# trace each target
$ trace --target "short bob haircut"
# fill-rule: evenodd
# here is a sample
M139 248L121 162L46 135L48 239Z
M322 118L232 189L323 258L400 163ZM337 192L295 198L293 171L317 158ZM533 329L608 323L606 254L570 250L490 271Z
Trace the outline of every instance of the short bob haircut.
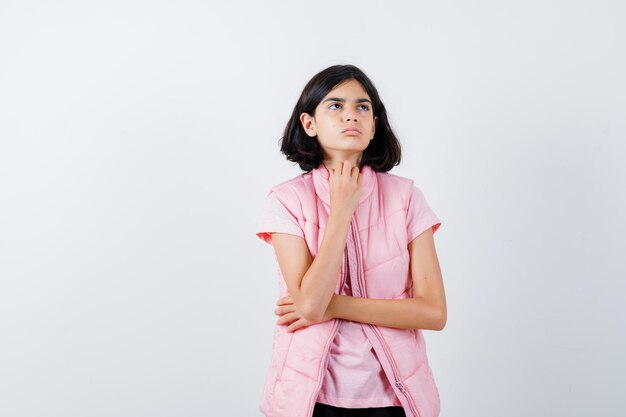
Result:
M300 121L300 115L305 112L313 116L316 109L323 98L334 88L340 84L353 79L358 81L363 87L372 101L373 117L378 117L374 138L364 151L358 168L362 171L363 165L368 165L376 172L387 172L400 163L401 159L401 146L388 121L386 110L373 83L362 70L353 65L334 65L323 70L311 78L304 88L294 108L280 141L282 153L286 155L287 160L298 163L301 169L307 172L319 166L324 160L322 147L317 139L307 135Z

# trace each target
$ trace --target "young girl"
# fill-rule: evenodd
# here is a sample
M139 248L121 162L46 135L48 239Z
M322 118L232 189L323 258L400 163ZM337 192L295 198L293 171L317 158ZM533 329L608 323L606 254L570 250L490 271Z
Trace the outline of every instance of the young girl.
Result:
M428 362L422 329L442 330L446 322L446 304L441 272L432 235L442 224L411 179L388 173L401 159L400 145L389 124L384 106L372 82L359 68L351 65L334 65L318 73L306 85L287 124L280 150L306 172L270 188L264 213L256 231L257 236L273 246L278 268L280 297L274 314L279 316L274 332L272 356L260 408L266 417L390 416L438 417L441 399Z

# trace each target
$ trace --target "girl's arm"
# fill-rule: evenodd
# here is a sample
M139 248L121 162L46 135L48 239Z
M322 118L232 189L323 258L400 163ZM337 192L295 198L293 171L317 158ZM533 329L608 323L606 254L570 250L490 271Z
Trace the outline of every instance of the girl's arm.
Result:
M327 310L337 285L349 230L353 214L359 202L362 178L358 167L353 167L350 161L341 161L336 169L330 169L329 174L330 198L330 209L323 237L314 260L312 259L305 241L302 237L278 232L270 234L279 266L295 305L291 315L298 314L301 325L327 320Z
M325 319L336 318L396 328L414 328L436 330L442 330L445 326L447 319L447 310L442 276L435 248L432 229L429 228L408 244L408 248L410 256L410 269L413 282L413 298L393 300L385 299L373 299L333 294L332 298L324 317ZM293 331L300 327L312 324L302 321L291 321L298 316L293 313L292 302L288 296L278 301L280 307L275 311L277 315L282 315L278 322L289 323L288 331Z
M298 316L304 319L300 324L319 322L328 319L327 310L333 296L337 283L343 258L351 216L341 211L331 211L316 259L312 259L304 239L299 236L283 233L271 233L271 237L278 263L294 304L290 317Z
M408 247L411 261L410 269L413 282L413 298L396 300L382 299L373 299L335 295L329 307L329 316L342 319L398 328L415 328L437 330L442 330L445 326L447 319L447 310L442 275L435 248L432 229L430 228L411 241Z

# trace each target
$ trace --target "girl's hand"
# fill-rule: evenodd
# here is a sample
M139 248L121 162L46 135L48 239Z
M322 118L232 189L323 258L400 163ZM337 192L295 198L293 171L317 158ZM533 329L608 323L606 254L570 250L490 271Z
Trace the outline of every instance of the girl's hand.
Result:
M330 208L332 214L335 210L351 217L358 205L361 191L361 187L362 175L357 166L353 166L349 160L339 162L337 169L329 169L330 196Z
M303 318L296 307L291 296L287 296L279 299L276 303L279 307L274 311L279 317L276 323L282 325L288 325L287 331L292 332L300 328L309 326L316 323ZM328 308L321 322L326 321L332 318L328 312Z

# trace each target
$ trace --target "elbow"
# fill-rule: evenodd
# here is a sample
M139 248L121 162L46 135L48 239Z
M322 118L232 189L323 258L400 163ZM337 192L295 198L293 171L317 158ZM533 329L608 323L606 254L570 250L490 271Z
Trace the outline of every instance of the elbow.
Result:
M312 323L318 323L322 321L324 313L319 307L308 302L304 302L300 311L300 313L303 318Z
M301 289L293 296L294 300L294 304L297 312L301 318L313 323L317 323L321 319L316 307L311 298L302 293Z
M318 323L322 322L323 315L316 312L311 312L313 313L308 313L307 315L303 315L304 318L310 322L316 324L314 323Z
M447 321L447 315L446 311L441 311L438 318L435 329L433 330L437 330L440 331L444 329Z
M445 305L442 307L433 303L429 303L423 298L419 298L419 311L416 315L416 321L414 328L428 329L429 330L440 331L444 329L447 321L447 313Z
M301 317L314 324L328 320L327 311L334 295L331 294L327 300L318 295L312 295L300 293L298 298L296 301L297 310Z
M433 305L430 305L428 312L428 329L431 330L440 331L444 329L447 321L447 315L446 308Z

